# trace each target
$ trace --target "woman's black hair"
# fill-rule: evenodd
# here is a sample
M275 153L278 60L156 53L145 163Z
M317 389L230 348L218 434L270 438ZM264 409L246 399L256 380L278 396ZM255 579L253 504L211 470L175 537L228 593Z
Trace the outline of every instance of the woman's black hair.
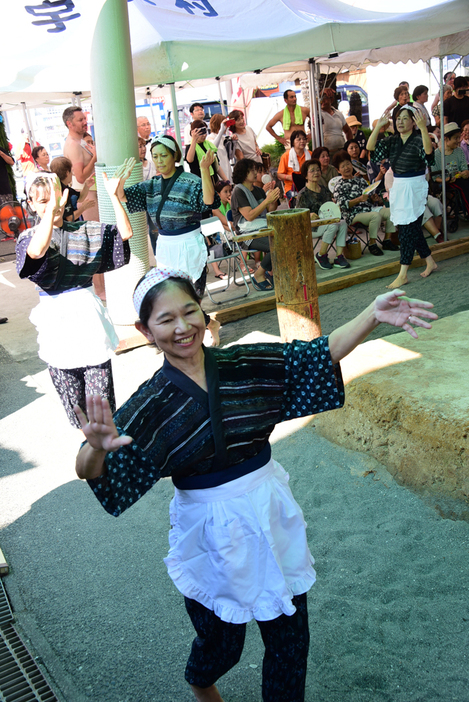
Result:
M416 121L416 117L414 111L407 106L405 105L399 108L395 116L396 120L402 111L406 110L414 124Z
M338 170L341 163L345 161L347 161L351 162L351 158L347 151L344 149L337 151L333 158L333 166Z
M257 162L251 159L245 158L241 159L234 165L232 174L233 184L242 184L246 179L249 171L256 168Z
M306 161L307 160L305 160L300 169L300 173L305 179L306 181L308 171L310 166L313 165L317 165L321 171L321 165L318 159L314 158L311 159Z
M215 191L220 194L224 187L229 186L231 187L231 182L227 180L223 181L222 179L215 184Z
M409 92L408 88L406 86L400 85L394 90L394 100L398 101L398 99L399 97L402 92Z
M292 149L296 138L298 138L298 136L302 136L306 139L307 139L306 134L303 130L299 129L293 131L290 136L290 142Z
M240 117L244 117L244 113L241 111L236 109L231 111L228 115L228 119L234 119L235 121ZM236 125L231 125L230 130L234 135L236 132Z
M143 298L140 308L139 320L144 326L148 328L148 321L152 313L154 304L156 301L166 289L170 283L174 283L177 287L187 294L193 301L200 305L200 299L197 294L193 285L190 281L182 278L170 277L157 284L150 289ZM136 288L137 288L145 276L143 276L137 283Z
M34 160L35 161L36 161L39 154L42 150L45 150L45 147L40 145L39 146L35 146L32 151L32 156Z
M170 135L164 135L165 140L169 140L174 143L174 147L169 147L164 144L160 142L156 142L151 145L151 153L153 156L153 150L159 145L164 146L168 150L172 152L174 156L176 162L180 162L182 159L182 154L179 146L176 140Z
M351 139L346 141L344 145L344 148L347 152L348 150L348 146L353 143L357 144L360 148L360 145L357 139L353 138Z
M315 159L319 159L320 155L324 152L327 152L328 156L330 153L329 149L325 146L318 146L312 153L312 158Z

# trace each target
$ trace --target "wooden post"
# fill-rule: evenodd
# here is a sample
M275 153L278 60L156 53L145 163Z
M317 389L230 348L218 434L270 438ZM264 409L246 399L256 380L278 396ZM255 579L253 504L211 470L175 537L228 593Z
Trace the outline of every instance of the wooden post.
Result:
M310 340L321 335L321 329L311 227L310 212L306 209L294 209L267 213L267 221L274 234L270 238L275 284L277 311L282 342L289 342L295 339Z

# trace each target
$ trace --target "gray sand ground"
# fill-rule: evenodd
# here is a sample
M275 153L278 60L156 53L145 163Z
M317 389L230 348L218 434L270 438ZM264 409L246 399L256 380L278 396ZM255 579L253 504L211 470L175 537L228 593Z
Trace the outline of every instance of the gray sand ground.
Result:
M171 482L164 480L117 521L104 512L86 485L75 479L73 464L78 441L50 387L43 364L30 352L19 362L6 352L2 355L0 407L1 480L0 544L12 568L4 580L19 627L48 674L60 698L69 702L189 702L192 698L182 674L193 634L181 597L169 580L162 560L167 551L168 505L172 492ZM306 698L307 702L469 702L468 657L469 629L469 523L444 519L416 495L395 483L385 468L370 457L343 449L316 435L313 420L306 427L285 423L275 436L274 455L290 472L292 489L304 511L319 580L308 597L312 639ZM407 294L433 300L441 317L469 308L468 255L440 263L440 271L424 282L414 269ZM255 623L250 623L242 662L219 683L225 702L259 702L263 646ZM319 298L324 334L353 316L389 282L378 280ZM120 400L161 361L147 347L123 355L115 362ZM231 343L256 330L278 335L275 313L265 313L223 328L222 342ZM393 329L381 327L374 336L388 335ZM0 345L8 332L7 325L0 329Z

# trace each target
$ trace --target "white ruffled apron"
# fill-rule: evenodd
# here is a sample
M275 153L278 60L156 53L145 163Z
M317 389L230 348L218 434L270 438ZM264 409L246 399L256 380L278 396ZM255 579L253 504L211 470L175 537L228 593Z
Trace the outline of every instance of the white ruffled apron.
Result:
M392 186L389 192L389 196L391 215L391 220L394 225L414 223L423 213L426 206L428 194L428 183L424 174L411 177L397 177L395 173Z
M39 357L51 366L63 369L68 369L99 365L110 359L120 342L107 311L100 300L90 287L54 295L40 295L40 302L31 312L29 319L36 326L38 333Z
M293 596L307 592L315 581L314 560L309 550L306 537L306 525L301 509L294 499L288 484L289 476L278 462L271 459L266 465L235 480L213 488L189 490L176 489L170 508L171 530L169 534L170 549L165 561L170 577L183 595L204 605L224 621L239 624L255 619L261 621L273 620L282 614L291 615L297 610L291 602Z
M199 279L207 263L208 254L204 236L203 237L200 228L187 233L171 236L161 234L158 236L155 256L158 264L164 266L181 270L189 274L194 282Z

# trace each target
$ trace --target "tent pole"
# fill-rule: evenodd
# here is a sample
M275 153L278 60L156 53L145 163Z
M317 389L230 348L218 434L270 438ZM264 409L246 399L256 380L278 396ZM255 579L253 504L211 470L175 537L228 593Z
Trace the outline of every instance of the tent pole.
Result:
M315 62L314 58L309 58L309 70L308 75L309 83L310 105L310 110L311 120L313 124L311 131L312 139L312 151L320 145L319 138L319 128L318 130L319 118L316 97L315 72Z
M27 103L23 102L21 104L23 113L23 117L26 129L28 135L29 143L32 149L34 148L34 144L29 124L28 117L26 109L26 104Z
M33 142L36 142L34 129L29 108L29 107L26 106L26 110L28 118L29 128L30 131L32 136Z
M127 183L127 187L143 180L142 166L139 161L135 109L135 102L127 0L106 0L97 19L91 47L91 88L94 124L98 161L95 168L100 221L109 224L115 223L114 209L104 187L103 172L110 178L127 157L136 157L137 163ZM148 227L145 212L129 215L134 235L129 242L132 254L130 263L116 271L105 273L107 308L114 323L120 325L134 325L135 317L132 301L132 293L138 280L145 274L149 266L148 239ZM121 328L119 336L129 336Z
M220 77L216 77L216 79L218 86L220 101L220 102L222 113L226 118L227 115L227 111L225 106L221 88L221 81Z
M444 240L447 241L447 219L446 196L446 181L445 158L444 129L444 112L443 81L443 58L439 57L440 67L440 126L441 136L440 145L442 168L442 193L443 215L443 228Z
M319 91L318 89L318 129L319 141L319 145L324 145L324 139L322 119L320 100ZM316 73L320 72L319 68L316 64ZM319 81L317 82L318 86L319 86Z
M150 107L153 130L156 136L157 132L155 119L153 107L152 97L150 88L147 88L146 93L146 97Z
M179 118L177 102L175 88L175 84L170 82L169 86L170 86L171 101L173 117L176 139L182 151L182 146Z

